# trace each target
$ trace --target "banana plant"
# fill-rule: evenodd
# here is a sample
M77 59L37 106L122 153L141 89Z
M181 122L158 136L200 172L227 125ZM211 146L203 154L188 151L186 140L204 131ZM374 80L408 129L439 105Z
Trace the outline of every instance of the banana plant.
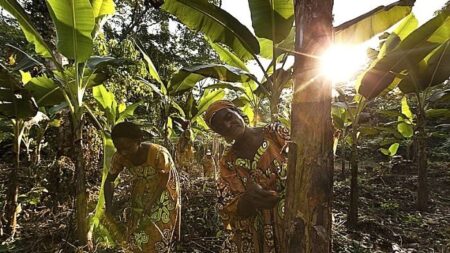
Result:
M360 82L359 93L367 99L372 99L398 87L405 96L414 98L417 103L417 109L414 113L415 124L414 139L418 147L417 158L419 177L417 206L419 210L426 210L428 206L427 165L425 142L427 135L425 131L427 115L427 103L434 86L440 85L449 79L450 73L450 32L448 28L450 24L450 9L445 9L427 22L419 27L410 24L398 33L394 32L386 40L385 47L380 50L378 58L363 75ZM430 109L428 115L440 115L444 116L448 114L447 108Z
M209 106L216 101L221 99L225 96L225 92L221 89L210 89L211 86L207 86L209 87L201 90L201 95L197 100L191 92L188 97L187 101L181 105L185 116L180 119L187 123L191 127L196 130L196 133L191 136L195 137L195 134L199 132L204 131L207 129L206 123L201 116L205 112Z
M236 82L246 82L257 79L253 75L244 70L229 65L217 64L208 64L196 65L189 67L184 67L173 73L169 81L163 81L160 77L153 63L150 58L139 44L135 43L147 64L148 74L147 79L140 78L140 80L150 86L159 99L159 105L161 108L161 113L160 117L162 122L161 129L163 129L163 136L166 144L169 143L169 138L173 133L174 118L180 118L192 123L201 121L200 113L203 113L212 102L223 97L223 91L206 92L202 91L202 98L196 101L197 106L195 106L193 100L187 100L192 102L190 102L188 111L185 111L179 102L181 97L188 92L193 90L199 82L208 80Z
M132 116L133 116L135 109L143 102L138 102L127 106L125 103L118 103L113 93L109 91L102 84L97 86L93 87L93 95L102 114L98 122L101 124L101 130L103 145L103 158L102 179L97 203L94 214L90 218L90 225L89 236L95 235L100 238L104 237L111 238L107 227L104 227L100 221L101 221L104 214L104 184L110 168L111 160L115 150L110 134L113 127L117 124ZM93 238L89 238L90 241Z
M31 94L24 88L22 83L18 76L11 72L4 66L0 64L0 116L5 117L11 121L13 128L14 137L13 152L15 155L14 166L9 177L9 181L7 193L6 218L7 220L7 231L13 238L15 234L17 222L17 213L20 208L17 203L19 190L17 174L20 166L20 148L23 140L23 136L26 126L26 122L35 116L38 112L37 104Z
M408 14L398 25L393 31L381 44L380 48L370 66L357 79L355 83L355 87L357 94L354 99L354 103L358 104L355 117L353 117L350 138L352 140L351 159L351 168L352 172L351 187L351 200L348 218L349 218L348 226L354 226L357 224L358 208L358 184L357 180L358 170L358 162L356 158L358 135L369 128L360 129L359 118L361 114L374 97L384 95L389 91L396 87L400 81L400 75L394 76L389 70L391 67L397 69L406 66L406 63L399 59L406 59L404 55L410 55L413 60L425 56L427 51L433 50L434 46L422 41L428 37L422 36L414 31L430 31L428 34L432 40L440 40L442 35L436 34L432 36L434 30L446 31L438 27L445 23L442 18L436 18L429 24L423 26L427 28L417 28L418 23L413 14ZM412 120L403 114L398 117L397 129L391 129L391 127L384 127L384 130L388 130L399 138L403 135L404 137L412 132L410 122ZM389 155L393 155L397 145L391 142L389 148L383 148L379 150ZM385 84L382 87L378 84Z
M201 89L200 92L200 96L197 100L192 93L190 93L186 102L181 104L181 107L184 112L183 115L174 116L174 123L181 125L181 132L175 148L175 152L174 155L176 164L179 169L184 168L190 171L194 156L195 150L193 144L198 135L205 133L207 126L201 115L206 111L210 104L223 98L226 93L222 90Z
M93 46L93 40L100 29L106 17L114 13L114 4L112 0L47 0L46 2L50 16L56 29L57 36L56 51L52 51L52 46L41 36L28 15L16 0L0 0L0 6L16 18L27 40L35 46L36 53L52 62L56 69L49 73L33 78L28 85L32 94L37 96L41 102L48 102L54 99L63 98L70 110L75 143L74 152L76 159L76 208L77 238L82 245L86 244L88 227L87 220L88 214L85 172L82 153L83 147L83 141L82 131L85 114L87 110L84 101L86 90L104 81L106 77L101 72L97 72L97 68L108 63L112 59L98 58L92 58ZM70 63L64 66L59 60L58 54L68 58Z
M390 125L396 128L393 132L391 127L391 133L393 133L396 140L394 143L384 143L386 147L384 148L380 148L379 151L383 154L387 156L392 157L396 155L400 144L397 140L403 139L410 139L413 135L414 129L413 115L408 104L407 98L404 95L401 100L401 111L397 115L397 122L390 122L384 125ZM390 130L386 128L377 128L380 130L385 130L387 133ZM390 113L395 116L395 112L385 112ZM391 146L386 146L389 145Z
M296 55L294 48L295 29L293 28L294 12L293 2L286 0L248 0L251 13L252 24L255 34L254 35L234 17L222 9L206 1L184 0L165 0L162 8L176 17L191 29L202 32L224 63L248 71L245 63L249 60L253 60L261 70L264 76L261 80L253 80L249 83L241 84L245 91L236 102L252 109L251 113L257 120L262 100L266 99L270 100L270 113L272 121L280 119L278 114L281 91L286 88L292 87L293 68L286 64L289 55ZM392 26L405 16L411 11L414 1L402 0L387 6L381 6L361 16L335 27L336 41L343 43L361 43ZM271 60L269 66L265 67L262 62L263 58ZM249 93L257 94L251 97Z
M367 100L362 99L358 94L351 93L337 88L338 94L339 92L338 102L334 102L332 106L332 118L335 127L341 131L341 158L343 163L342 167L344 170L345 162L345 146L350 145L350 156L351 180L349 213L348 214L347 225L352 228L356 226L358 217L358 184L357 180L358 176L358 145L362 136L362 128L360 123L360 119L363 114L363 110L367 107Z

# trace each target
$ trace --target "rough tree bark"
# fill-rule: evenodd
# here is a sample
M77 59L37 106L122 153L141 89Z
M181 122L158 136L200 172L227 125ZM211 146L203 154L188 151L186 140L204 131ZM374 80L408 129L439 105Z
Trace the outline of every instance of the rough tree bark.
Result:
M331 82L320 75L319 70L320 61L316 58L331 44L333 35L332 22L332 14L333 0L295 0L296 36L295 49L297 53L294 68L294 92L291 115L292 120L291 127L292 141L289 154L286 205L285 209L286 219L286 252L292 253L311 252L331 252L331 212L333 169L333 156L332 147L333 139L331 117Z

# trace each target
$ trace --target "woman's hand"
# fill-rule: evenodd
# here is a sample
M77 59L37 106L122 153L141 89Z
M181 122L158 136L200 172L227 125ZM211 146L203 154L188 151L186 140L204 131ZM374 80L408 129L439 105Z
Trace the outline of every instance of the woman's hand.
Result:
M255 208L262 209L269 209L275 206L276 204L279 200L280 199L277 192L271 190L267 190L263 189L260 185L252 181L248 181L246 193L243 193L249 196L250 203L251 202Z
M247 185L247 189L244 193L239 200L237 210L239 216L245 217L249 217L255 215L257 209L269 209L273 208L280 199L277 192L273 191L265 190L258 184L250 180Z

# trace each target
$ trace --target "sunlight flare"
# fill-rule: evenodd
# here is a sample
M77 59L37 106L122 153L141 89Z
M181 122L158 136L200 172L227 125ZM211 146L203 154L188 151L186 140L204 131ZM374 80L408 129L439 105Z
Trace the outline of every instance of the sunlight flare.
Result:
M365 49L362 47L335 44L325 51L321 58L321 73L325 75L333 81L333 83L345 82L350 80L362 67L367 61L367 57Z

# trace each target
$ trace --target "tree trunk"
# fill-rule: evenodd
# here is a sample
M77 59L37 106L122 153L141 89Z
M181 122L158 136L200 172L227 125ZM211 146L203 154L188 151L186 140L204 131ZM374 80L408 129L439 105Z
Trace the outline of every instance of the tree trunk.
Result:
M73 118L73 122L74 144L75 166L75 190L76 208L75 206L76 214L76 222L77 226L76 235L76 239L79 241L80 245L86 245L87 241L88 224L87 221L88 217L87 208L87 201L86 182L84 165L83 148L82 134L83 128L83 121L82 116L80 111L74 113Z
M417 150L418 182L418 193L417 206L419 211L426 211L428 208L429 193L428 189L427 170L427 163L426 144L426 140L425 123L426 125L425 116L425 112L420 104L419 105L417 119Z
M15 156L14 165L9 177L10 180L9 185L7 192L7 199L6 214L7 222L6 233L10 234L11 237L14 237L16 230L17 222L18 200L18 194L19 190L18 185L18 174L20 163L20 147L23 131L23 120L16 120L13 125L14 125L14 139L13 152Z
M347 226L350 228L356 228L358 220L358 190L359 192L358 185L358 160L357 137L357 130L353 128L352 133L352 138L351 155L350 160L351 174L350 197L350 201L347 222Z
M292 141L289 154L286 205L285 209L286 221L286 232L285 249L281 252L297 253L308 252L331 252L331 215L333 168L333 139L331 119L331 82L319 74L319 68L320 62L314 57L305 57L310 55L319 56L329 46L332 40L332 0L295 0L296 28L296 50L294 86L294 92L291 115L292 119L291 126Z

